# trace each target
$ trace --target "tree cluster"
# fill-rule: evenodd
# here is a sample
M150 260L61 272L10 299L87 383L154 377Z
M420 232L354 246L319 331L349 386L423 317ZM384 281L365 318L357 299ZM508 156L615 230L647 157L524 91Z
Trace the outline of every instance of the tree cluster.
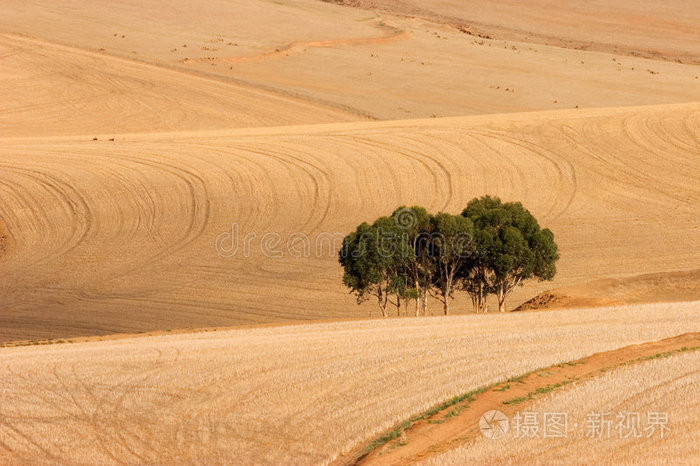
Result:
M363 223L344 238L339 254L339 261L344 270L343 283L356 295L358 304L376 296L382 316L388 316L388 305L393 304L399 313L402 304L415 299L415 316L428 314L428 295L440 300L445 315L449 314L450 304L456 291L465 291L471 298L475 312L488 312L486 298L493 293L497 298L499 311L506 312L506 297L526 279L552 280L556 272L555 264L559 257L553 234L549 229L541 229L536 219L518 202L503 202L497 197L486 196L471 200L460 215L441 213L432 215L423 207L400 207L389 216L380 217L373 224Z

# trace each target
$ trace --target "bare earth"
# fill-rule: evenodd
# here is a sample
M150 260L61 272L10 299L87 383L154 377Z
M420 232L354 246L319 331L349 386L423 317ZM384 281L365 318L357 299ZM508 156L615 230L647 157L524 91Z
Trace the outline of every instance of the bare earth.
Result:
M683 0L668 0L661 2L649 0L591 0L584 2L569 0L560 0L554 3L547 0L503 0L496 2L472 0L323 0L333 3L351 5L379 11L423 18L461 28L470 34L552 45L583 50L594 50L700 64L700 30L696 27L700 20L700 4Z
M194 75L89 51L9 34L0 35L0 52L3 56L3 65L0 110L2 121L0 136L41 136L75 134L90 136L105 133L113 133L269 126L356 120L357 116L305 101L207 77Z
M184 108L168 118L184 114L191 128L231 127L230 122L250 121L266 112L272 124L283 124L276 108L264 96L258 105L242 105L226 95L246 92L240 86L305 100L362 118L403 119L592 107L625 106L700 101L700 66L696 63L700 42L696 25L700 22L697 2L664 2L665 8L646 0L641 22L639 1L615 2L615 21L628 25L623 28L606 18L590 25L580 20L586 9L601 10L601 2L558 2L555 10L538 1L479 2L478 8L464 8L462 0L419 2L427 8L435 7L458 16L487 15L483 21L511 30L514 22L528 30L545 31L548 36L563 38L549 46L507 34L494 40L471 36L448 24L418 17L343 7L315 0L256 1L246 0L209 0L206 5L181 0L125 1L116 3L108 0L26 1L4 1L0 32L30 37L65 46L58 58L46 53L44 45L3 45L17 55L4 60L2 77L18 74L11 84L3 82L0 91L4 93L24 85L22 112L14 112L12 128L25 124L22 134L89 134L102 121L105 133L135 131L134 112L119 110L130 100L149 95L150 80L133 80L139 65L156 65L162 72L155 81L154 94L171 95L167 89L179 89ZM558 47L571 33L583 41L621 43L621 34L627 42L624 48L648 55L645 51L658 49L673 56L691 57L685 63L636 57L604 48L597 52ZM53 94L52 103L62 105L66 119L46 122L38 94ZM186 81L193 75L212 79L229 88L216 104L201 80ZM167 129L156 117L137 116L142 131ZM119 95L120 106L94 108L96 100L107 99L110 93ZM167 98L160 104L139 110L144 113L169 114ZM84 77L72 63L75 59L90 68ZM70 48L79 56L92 51L91 62L69 56ZM128 74L104 79L115 66ZM211 114L230 104L216 123ZM90 80L103 62L109 70ZM562 15L560 23L551 22L552 9ZM327 116L327 111L317 114L328 122L340 119ZM132 70L123 67L117 57L130 61ZM69 85L56 92L55 79ZM51 73L56 66L67 71Z
M528 310L543 310L555 308L563 308L619 305L625 303L669 302L691 300L700 300L700 270L691 270L680 272L666 272L646 274L615 278L600 279L546 291L518 306L517 311Z

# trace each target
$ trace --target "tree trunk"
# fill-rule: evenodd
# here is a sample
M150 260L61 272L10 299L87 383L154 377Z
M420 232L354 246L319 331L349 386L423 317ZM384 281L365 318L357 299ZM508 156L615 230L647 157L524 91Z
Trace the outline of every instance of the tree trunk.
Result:
M506 307L505 300L506 294L504 293L502 287L499 291L498 296L498 304L499 312L506 312Z
M397 316L400 316L401 306L401 300L399 295L397 294L396 298Z
M386 306L387 308L387 301L388 295L384 293L380 286L377 294L378 298L378 303L383 317L387 317Z
M479 312L485 312L484 305L484 296L483 283L479 282L478 299L478 304Z
M415 297L416 301L416 305L415 314L417 318L420 314L420 306L421 292L418 280L416 280L415 283L416 296Z
M485 289L483 285L481 286L480 287L480 305L481 311L482 313L486 313L488 312L487 301L487 296L488 296Z
M450 293L452 289L454 284L453 277L454 277L453 273L448 272L446 267L446 278L445 285L442 291L443 301L443 309L444 315L449 315L449 307Z
M499 285L497 295L498 300L499 312L506 312L506 306L505 301L507 296L512 289L514 289L518 282L515 282L513 286L509 287L508 283L509 282L505 281Z
M385 289L384 295L383 306L383 317L388 317L388 309L387 311L388 304L388 300L389 296L388 291L387 293Z
M429 294L424 292L422 296L422 300L423 316L427 316L428 314L428 299L427 301L428 295Z

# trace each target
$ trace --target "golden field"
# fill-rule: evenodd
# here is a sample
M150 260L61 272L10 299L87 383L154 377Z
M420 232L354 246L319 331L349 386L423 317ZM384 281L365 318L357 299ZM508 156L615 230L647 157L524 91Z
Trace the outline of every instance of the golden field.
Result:
M25 135L62 134L92 134L100 122L104 133L160 131L270 125L340 121L347 118L388 120L596 107L683 103L700 100L699 35L695 26L700 20L700 7L694 3L671 0L662 6L648 0L615 2L615 13L606 16L600 0L582 5L568 0L552 9L539 0L478 3L455 0L397 2L372 0L374 4L395 3L379 11L348 8L317 0L208 0L206 4L172 0L110 2L106 0L33 1L7 0L0 23L4 78L1 103L6 106L9 92L22 92L21 105L13 106L12 129ZM460 26L487 23L486 30L474 29L494 37L489 39L461 32ZM47 104L60 105L63 121L45 120ZM279 105L281 97L299 101L307 107ZM406 4L421 5L427 12L400 11ZM543 14L555 16L547 28L542 28ZM449 18L436 18L429 11L438 8ZM593 22L580 20L592 12L600 12ZM247 105L251 93L257 94L258 103ZM536 37L536 32L549 31L547 40ZM467 13L471 22L459 17Z
M0 407L0 458L3 462L122 463L222 463L269 464L312 464L326 462L405 419L455 395L529 371L622 346L700 330L700 307L698 303L625 306L611 309L580 309L533 313L456 316L397 320L329 323L129 338L119 340L4 348L0 351L2 396Z
M625 367L600 375L597 379L577 384L529 407L528 412L537 413L541 423L545 413L568 413L568 434L561 438L544 438L542 431L534 438L515 438L513 433L497 440L483 438L473 443L434 458L424 463L437 465L492 464L554 463L581 464L638 464L642 451L645 463L692 464L700 454L697 438L700 433L699 414L700 352L695 351L662 359L653 359L631 367Z
M0 22L0 463L166 463L315 464L340 460L406 419L454 396L540 368L605 351L700 330L700 32L700 4L678 0L577 2L437 0L209 0L205 2L73 0L59 2L6 0ZM530 282L512 294L507 307L554 311L475 315L463 295L452 306L455 316L380 320L374 301L358 306L342 284L337 252L343 237L358 225L405 205L422 205L434 212L459 213L470 199L487 194L522 203L554 234L561 254L554 282ZM695 406L698 357L692 353L623 368L569 386L526 409L645 409L653 399L674 418L674 437L658 443L611 442L598 449L579 439L557 444L529 441L504 449L485 442L466 443L432 462L543 462L548 447L574 462L640 461L640 452L681 463L697 460ZM429 313L438 314L439 303L430 301Z
M700 202L700 174L695 135L700 128L700 105L692 104L657 107L566 111L493 116L198 132L119 135L115 141L82 137L6 139L3 145L2 213L10 244L1 261L10 273L0 278L4 311L0 316L2 340L57 337L189 327L245 324L293 320L365 316L377 306L372 302L358 307L342 284L336 253L343 235L358 223L388 213L398 204L422 204L434 211L459 212L471 198L487 191L507 199L519 199L555 233L562 255L556 282L529 286L511 300L511 305L548 287L574 284L592 279L700 269L700 256L688 253L686 245L700 242L697 219ZM677 300L700 298L672 282L666 292ZM268 246L266 234L277 235L277 242ZM682 281L697 281L697 271ZM664 288L663 276L654 282Z
M205 9L177 1L171 14L152 19L167 3L109 5L101 1L63 3L52 8L9 2L0 24L1 94L0 265L9 272L0 275L0 341L242 324L367 316L373 304L357 308L342 285L335 255L341 237L360 222L388 213L400 204L422 204L435 211L459 212L470 198L487 193L521 201L555 234L563 253L555 283L531 286L512 297L511 309L544 289L578 286L562 304L606 304L699 299L700 259L685 248L700 241L697 219L700 204L699 105L669 103L700 101L700 66L542 45L526 47L465 34L448 22L361 10L307 0L288 2L209 2ZM234 257L221 257L215 243L238 236L240 249ZM601 298L590 280L627 279ZM410 118L563 108L568 110L430 119ZM267 233L278 237L274 254L260 252ZM610 105L662 104L666 105L614 108ZM246 255L241 244L255 234ZM553 69L534 78L534 70ZM275 23L274 33L261 26ZM670 272L684 275L667 281Z

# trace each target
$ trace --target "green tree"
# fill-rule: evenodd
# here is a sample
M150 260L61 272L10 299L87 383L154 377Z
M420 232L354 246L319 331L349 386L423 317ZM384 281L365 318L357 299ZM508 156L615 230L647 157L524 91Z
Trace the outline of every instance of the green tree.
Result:
M374 228L366 223L362 223L356 230L345 237L339 255L339 261L344 270L343 282L356 296L358 304L362 303L374 295L378 298L378 302L382 315L386 315L386 295L383 291L383 273L381 264L374 253L376 233Z
M373 296L377 298L378 304L383 317L388 317L387 307L390 295L396 295L395 305L400 309L401 297L406 295L403 272L407 261L411 260L411 253L392 218L382 216L371 225L364 223L358 226L356 230L345 237L339 255L339 261L344 270L343 283L356 295L358 304L363 302Z
M553 234L549 229L541 229L535 217L518 202L503 203L498 197L484 196L469 203L461 214L472 221L476 231L477 263L471 264L474 268L462 271L465 287L471 293L481 288L496 294L500 312L506 312L505 300L510 293L525 280L532 278L543 280L551 280L556 272L556 262L559 257Z
M422 310L423 315L427 315L427 303L428 291L431 285L432 268L432 261L428 253L432 217L425 208L418 206L409 207L401 206L392 213L392 217L409 250L409 258L404 264L403 274L405 278L404 282L406 287L404 299L415 299L415 315L419 316Z
M443 313L448 316L450 301L455 291L460 287L462 277L460 273L464 266L475 254L473 238L474 232L474 226L472 220L462 216L440 213L433 217L432 221L430 256L433 260L434 266L434 272L432 276L432 283L435 290L434 296L443 303Z
M401 300L409 298L407 275L406 273L414 259L412 250L408 242L408 238L404 230L393 217L380 217L372 225L377 234L376 252L380 258L378 262L381 264L385 286L385 296L392 295L396 298L393 303L397 309L397 314L400 314Z
M356 230L345 237L339 255L339 261L344 270L343 281L356 296L359 304L373 296L377 298L382 315L388 317L387 306L392 295L399 316L402 304L412 299L416 300L415 315L427 315L427 298L429 294L442 302L444 315L449 314L451 301L456 290L463 289L469 294L476 312L487 312L487 296L492 293L496 294L500 312L506 312L506 297L526 279L552 280L556 272L556 262L559 256L552 232L547 229L541 229L536 219L518 202L503 203L498 197L486 196L471 200L460 216L441 213L433 216L425 209L418 206L397 208L390 217L380 217L371 225L363 222Z

